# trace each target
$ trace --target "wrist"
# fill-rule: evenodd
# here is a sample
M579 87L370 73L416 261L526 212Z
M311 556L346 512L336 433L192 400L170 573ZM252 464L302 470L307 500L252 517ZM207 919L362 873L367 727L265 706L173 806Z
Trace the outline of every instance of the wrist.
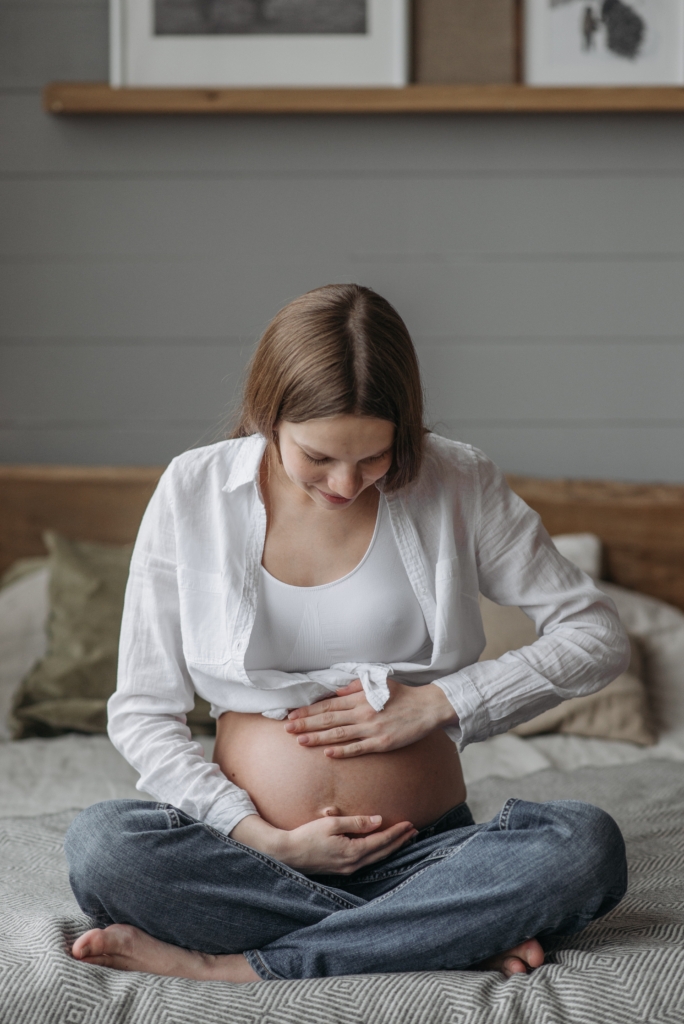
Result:
M241 820L230 833L230 837L241 843L276 859L281 860L285 849L288 833L271 825L257 814L251 814Z
M458 715L442 689L434 683L432 683L422 688L429 693L430 709L434 722L434 728L439 728L447 726L457 726L459 721Z

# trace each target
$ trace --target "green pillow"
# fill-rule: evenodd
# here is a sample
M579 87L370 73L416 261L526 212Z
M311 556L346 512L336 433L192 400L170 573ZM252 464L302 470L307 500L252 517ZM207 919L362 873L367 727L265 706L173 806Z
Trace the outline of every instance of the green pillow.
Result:
M34 736L49 737L72 731L91 733L106 733L106 702L115 690L119 634L132 545L121 547L89 542L70 541L49 531L43 536L50 555L48 647L45 657L39 661L20 685L14 700L11 721L14 739ZM207 703L197 696L194 710L188 714L188 723L195 732L210 732L216 728Z

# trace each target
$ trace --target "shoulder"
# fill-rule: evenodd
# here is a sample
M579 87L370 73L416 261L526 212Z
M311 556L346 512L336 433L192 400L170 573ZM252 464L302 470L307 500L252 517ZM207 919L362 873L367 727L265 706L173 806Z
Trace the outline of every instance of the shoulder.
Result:
M189 450L177 456L170 463L166 472L175 480L195 479L208 473L223 472L228 472L239 457L241 452L253 439L249 437L217 442L209 445Z
M258 434L248 437L223 441L187 451L173 459L163 475L162 480L170 497L178 501L190 498L194 503L201 497L224 490L237 480L244 482L253 479L260 460L264 441Z
M410 487L432 490L436 487L450 490L454 488L461 492L465 489L479 489L482 485L483 477L500 472L490 458L480 450L469 444L451 440L431 433L426 436L424 455L420 473L416 481Z
M481 521L483 513L506 504L511 495L504 474L485 453L471 445L431 434L426 437L423 462L418 478L398 494L410 515L417 520L444 514L451 520L455 516L459 521L473 525Z

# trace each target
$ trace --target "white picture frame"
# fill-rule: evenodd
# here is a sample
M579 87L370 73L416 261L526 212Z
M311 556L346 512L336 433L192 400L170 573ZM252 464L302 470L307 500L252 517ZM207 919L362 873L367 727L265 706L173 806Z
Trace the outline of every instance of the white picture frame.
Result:
M356 7L365 2L365 31L348 32L337 30L297 34L281 27L278 34L242 32L238 34L155 34L155 0L110 0L110 83L112 87L268 87L403 86L407 84L409 69L408 0L357 0ZM190 9L197 0L183 0ZM253 0L241 0L242 10ZM217 3L228 3L232 0L213 0Z
M684 83L684 0L607 0L554 0L525 0L525 83L532 86L615 86L676 85Z

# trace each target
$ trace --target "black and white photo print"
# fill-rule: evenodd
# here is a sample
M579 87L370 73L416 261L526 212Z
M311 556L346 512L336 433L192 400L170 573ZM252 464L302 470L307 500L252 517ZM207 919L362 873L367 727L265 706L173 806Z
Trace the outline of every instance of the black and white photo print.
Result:
M400 87L408 82L410 59L409 32L411 0L110 0L110 82L113 87L263 88Z
M154 0L155 35L314 34L365 34L367 30L367 0Z
M526 0L525 24L526 82L533 85L579 85L680 84L684 76L684 0Z

